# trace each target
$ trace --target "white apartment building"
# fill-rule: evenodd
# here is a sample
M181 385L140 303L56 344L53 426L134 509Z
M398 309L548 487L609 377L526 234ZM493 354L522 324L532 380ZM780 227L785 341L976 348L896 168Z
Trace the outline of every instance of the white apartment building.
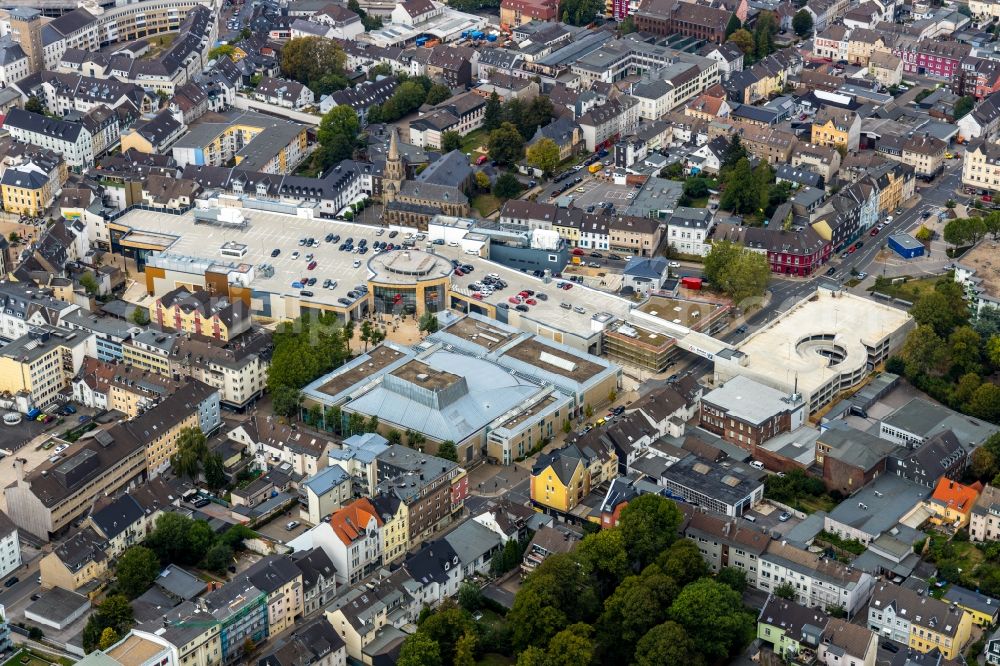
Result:
M794 586L797 604L824 609L830 607L841 607L851 616L866 602L875 581L870 575L833 560L799 549L784 542L772 541L761 556L756 588L773 593L778 586L787 583Z
M16 139L61 153L69 166L79 170L94 165L93 140L91 134L82 124L53 119L39 114L31 113L19 108L13 108L6 117L3 127Z

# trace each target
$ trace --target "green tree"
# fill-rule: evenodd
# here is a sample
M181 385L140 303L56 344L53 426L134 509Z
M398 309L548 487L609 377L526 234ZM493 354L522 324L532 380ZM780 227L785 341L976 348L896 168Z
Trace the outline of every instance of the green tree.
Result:
M673 502L659 495L647 494L630 501L622 511L617 526L622 531L623 542L630 561L638 565L637 571L653 562L658 555L677 539L677 531L682 519L682 515Z
M279 386L271 391L272 403L273 411L277 414L282 416L291 417L298 413L299 406L301 405L303 398L302 394L295 388L288 386Z
M551 666L578 666L591 663L595 650L595 645L592 638L593 628L585 623L575 623L555 635L551 640L547 651L548 657L547 663Z
M739 134L733 134L723 154L720 166L721 169L725 171L735 167L740 161L748 157L748 153L746 149L743 145Z
M383 62L379 62L371 67L368 72L368 77L373 80L379 76L389 76L392 74L392 70L391 66Z
M458 132L454 131L446 131L441 136L441 148L443 152L450 152L454 150L461 150L462 138Z
M980 447L974 450L970 458L970 471L975 478L989 484L1000 471L1000 465L997 456L988 447Z
M730 35L727 40L733 43L743 52L745 56L751 56L755 49L754 35L744 28L740 28Z
M729 296L739 307L749 308L748 300L763 295L770 277L770 268L766 258L763 254L750 251L728 241L714 242L704 262L704 276L715 288Z
M953 404L957 409L961 409L968 401L977 388L982 384L982 379L977 373L970 372L961 376L955 386L953 394Z
M484 112L484 117L483 126L486 131L489 132L498 128L503 120L503 105L496 91L493 91L487 100Z
M775 587L774 594L779 597L788 600L794 600L796 597L796 591L794 586L789 582L784 582Z
M551 139L546 137L537 141L529 147L526 152L526 156L528 164L542 171L547 175L553 174L560 161L560 153L558 145Z
M726 585L735 591L741 594L746 590L748 584L745 570L734 567L728 566L722 568L716 576L716 580L721 583Z
M937 335L942 337L947 336L958 326L964 324L968 317L968 311L960 292L957 295L946 290L935 290L922 295L915 301L910 313L918 324L931 326Z
M100 639L97 647L102 650L106 650L112 646L120 640L119 636L113 627L105 627L101 634Z
M283 76L304 84L311 88L319 88L323 78L333 74L343 75L347 56L336 41L312 36L291 39L285 43L281 50L280 66Z
M993 383L989 382L983 384L973 392L968 404L966 411L971 415L988 421L995 424L1000 424L1000 387Z
M500 127L490 132L487 144L490 158L502 165L512 165L519 161L524 155L524 140L514 124L507 122L503 122Z
M755 56L757 60L761 60L771 54L774 49L773 37L778 28L778 23L774 14L769 11L761 11L758 15L754 29Z
M634 19L631 15L625 18L619 25L619 34L622 36L633 33L637 31L635 24Z
M440 84L433 84L427 93L425 103L433 106L441 103L448 99L452 96L452 92L447 86Z
M140 326L148 325L150 322L147 309L140 307L135 307L132 312L130 318L132 322Z
M160 572L160 563L156 554L151 549L137 545L129 548L120 556L116 563L115 572L118 583L118 589L130 599L134 599L147 591Z
M181 430L177 439L177 449L170 459L172 471L179 476L185 476L193 480L197 478L201 470L201 466L208 453L205 436L198 427L188 427Z
M563 17L563 22L576 26L583 26L593 22L598 15L603 13L604 8L604 4L598 0L561 0L560 5L560 12Z
M437 455L439 457L454 462L458 463L458 457L455 442L451 440L446 440L439 445Z
M669 609L670 619L682 626L699 647L702 654L711 661L724 659L735 648L744 646L753 637L755 626L754 617L743 606L740 595L727 586L706 577L683 588Z
M957 120L966 115L974 108L976 99L971 96L962 96L955 104L953 111L955 120Z
M468 631L456 642L455 656L453 662L453 666L476 666L475 652L477 640L474 632Z
M459 606L468 612L475 612L485 604L486 600L479 586L470 580L466 580L459 588L458 599Z
M498 177L493 185L492 191L495 196L504 200L516 198L520 194L523 189L521 182L511 173L505 172Z
M742 27L742 23L734 12L730 17L727 25L725 34L726 40L734 33Z
M956 218L949 221L945 226L943 233L943 237L946 242L957 247L967 245L971 245L976 243L984 237L988 232L989 227L984 219L977 217L972 218Z
M356 112L349 105L337 105L324 115L317 130L317 140L324 151L323 166L328 167L341 161L352 157L360 128L360 123Z
M726 179L723 192L720 201L720 208L741 214L749 214L756 213L761 207L760 194L757 181L747 158L739 160Z
M85 652L89 653L98 648L105 628L112 628L119 637L128 632L134 623L133 611L128 599L123 594L115 594L107 597L90 616L83 630L82 639Z
M650 565L640 575L627 577L605 601L603 612L597 622L598 634L605 652L613 652L615 656L621 656L624 663L628 663L639 641L651 628L667 619L667 613L679 590L679 586L656 565Z
M202 568L221 574L233 563L233 549L225 543L220 542L211 546L207 551L201 563Z
M967 325L954 328L948 339L948 344L952 366L957 372L978 374L982 370L981 357L981 339L974 329Z
M804 9L801 9L794 15L792 23L793 29L798 36L804 38L811 34L813 30L814 21L810 12Z
M386 438L389 443L395 445L400 445L402 442L402 433L398 430L394 429L390 429L386 434Z
M700 666L705 662L699 653L698 646L682 625L672 621L668 621L654 627L642 637L638 644L635 654L635 666L662 666L666 664L683 664L689 666Z
M598 597L603 599L613 592L629 572L629 563L625 550L621 530L602 530L593 534L587 535L577 547L576 556L582 570L590 579L596 589Z
M81 274L78 281L88 295L93 296L97 295L100 289L100 287L96 279L92 273L86 272Z
M208 56L210 60L214 60L224 56L229 57L236 51L236 47L230 44L223 44L210 50Z
M32 95L25 101L24 110L33 113L42 114L45 112L45 108L39 97Z
M428 311L426 311L420 318L418 326L421 332L429 334L435 333L439 327L439 321L435 313Z
M994 334L989 337L986 346L986 355L991 365L995 368L1000 368L1000 334Z
M446 664L452 663L459 640L468 633L474 633L475 627L467 611L463 610L452 602L447 602L437 611L419 623L419 633L423 633L431 639L438 645L442 662Z
M695 542L688 539L680 539L675 542L657 558L657 564L661 570L681 587L709 574L707 566Z
M547 645L553 636L575 622L585 621L594 616L599 608L599 601L588 579L572 554L557 554L549 557L527 578L516 596L507 618L511 631L511 640L515 650L523 650L532 645Z
M475 171L475 179L476 187L480 190L489 190L491 187L491 183L488 175L481 171Z
M218 490L224 487L227 481L224 464L222 457L219 453L209 453L204 460L204 476L206 485L213 490Z

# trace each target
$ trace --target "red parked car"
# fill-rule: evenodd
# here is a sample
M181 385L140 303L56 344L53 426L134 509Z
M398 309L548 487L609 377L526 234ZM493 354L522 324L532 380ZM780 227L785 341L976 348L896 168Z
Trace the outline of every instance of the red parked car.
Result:
M315 269L317 265L317 261L313 261L308 264L307 269L307 270L311 270Z
M515 305L520 304L521 304L521 299L517 296L512 296L508 298L508 302Z
M532 306L537 305L537 301L533 298L529 298L524 301L527 305L528 305Z
M572 254L576 256L581 256L585 255L585 251L583 249L579 248L575 248L572 250Z
M454 272L454 275L459 277L464 276L464 272L461 269L457 268L456 268Z

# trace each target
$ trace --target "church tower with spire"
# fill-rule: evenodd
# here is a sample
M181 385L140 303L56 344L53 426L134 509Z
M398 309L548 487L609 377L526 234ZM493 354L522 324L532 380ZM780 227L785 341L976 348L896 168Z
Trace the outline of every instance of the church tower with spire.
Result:
M398 128L393 127L391 133L388 153L383 175L383 199L385 203L393 201L400 190L401 184L406 177L404 161L399 152L398 143Z

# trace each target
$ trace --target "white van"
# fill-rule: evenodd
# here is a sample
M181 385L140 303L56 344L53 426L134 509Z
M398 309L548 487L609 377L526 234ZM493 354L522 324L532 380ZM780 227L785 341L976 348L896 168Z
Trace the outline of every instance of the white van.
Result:
M763 463L759 461L755 460L750 463L751 467L758 470L764 470L765 468Z

